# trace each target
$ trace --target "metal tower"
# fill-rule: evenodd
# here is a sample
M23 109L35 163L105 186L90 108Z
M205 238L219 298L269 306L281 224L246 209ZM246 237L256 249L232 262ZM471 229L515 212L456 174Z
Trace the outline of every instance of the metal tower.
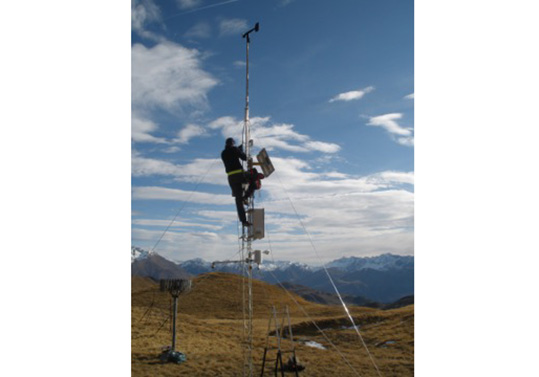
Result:
M252 284L253 264L260 265L263 253L259 250L252 251L252 241L263 237L263 229L261 237L260 232L255 233L254 222L261 223L258 216L263 215L263 210L255 211L253 196L250 196L245 204L248 208L246 212L247 220L251 225L247 226L242 225L241 248L241 255L240 260L236 260L216 261L211 264L213 269L216 264L239 263L241 267L243 279L242 290L243 326L243 341L244 351L243 376L254 377L253 352L253 313ZM249 115L249 51L250 39L249 34L252 32L258 32L260 23L256 23L254 27L241 36L246 39L246 92L245 103L244 126L242 134L242 145L244 146L247 159L247 166L246 170L250 172L254 165L261 165L261 163L253 163L253 159L251 155L251 149L253 145L251 138ZM263 168L273 171L273 167L265 151L260 157L264 163ZM247 281L244 280L247 274Z
M246 227L242 226L242 261L246 261L242 265L243 272L247 268L247 296L245 293L245 284L243 284L244 336L245 345L244 366L244 376L252 377L254 374L254 369L252 356L253 350L253 313L252 290L252 266L253 260L252 243L254 204L253 196L248 198L247 207L247 219L251 226ZM258 21L253 28L243 34L242 37L246 39L246 92L245 103L244 126L244 141L245 153L247 157L247 171L251 171L253 167L253 160L251 154L251 148L253 144L251 137L249 114L249 58L250 36L251 31L258 32L259 28Z

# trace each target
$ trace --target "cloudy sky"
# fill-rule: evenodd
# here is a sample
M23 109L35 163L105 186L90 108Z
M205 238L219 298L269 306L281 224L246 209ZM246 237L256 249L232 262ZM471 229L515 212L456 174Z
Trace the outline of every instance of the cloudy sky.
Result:
M191 0L162 1L144 0L132 2L132 245L154 250L172 260L185 260L197 257L210 260L231 258L238 249L238 219L220 156L226 137L241 138L245 96L245 41L240 35L260 21L260 32L252 34L250 54L250 108L254 153L266 147L277 172L262 182L262 189L255 194L256 207L264 208L266 215L266 239L254 242L254 248L272 249L275 258L317 264L345 256L370 256L388 252L410 256L414 251L414 10L412 0L345 0L337 1L277 0L268 1L234 0L227 1ZM314 251L306 230L313 241Z

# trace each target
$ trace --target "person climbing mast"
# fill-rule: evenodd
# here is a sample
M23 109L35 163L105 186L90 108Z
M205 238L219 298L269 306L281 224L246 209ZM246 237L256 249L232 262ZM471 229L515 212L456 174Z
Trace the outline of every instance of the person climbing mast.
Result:
M233 138L227 138L225 144L225 148L221 154L221 158L224 164L226 172L228 176L228 182L232 191L232 196L234 196L239 219L244 227L252 225L247 221L243 201L243 189L242 184L246 182L245 174L241 164L240 159L246 161L247 157L243 150L242 146L236 147L235 142Z

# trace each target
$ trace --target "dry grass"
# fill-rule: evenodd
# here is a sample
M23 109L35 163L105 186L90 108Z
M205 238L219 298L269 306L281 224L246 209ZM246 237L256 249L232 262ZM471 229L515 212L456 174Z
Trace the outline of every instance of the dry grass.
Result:
M161 364L158 357L163 346L171 345L170 316L171 296L158 291L158 285L149 279L132 278L132 376L241 376L243 366L241 284L242 278L236 275L220 273L211 273L197 277L193 282L193 289L190 293L180 297L178 306L177 349L187 355L187 362L179 365L170 363ZM271 308L275 304L278 308L289 305L297 355L306 368L300 375L307 376L354 376L354 373L286 293L281 288L255 280L253 284L254 308L254 353L255 375L259 376ZM414 376L414 306L406 307L388 311L359 307L349 307L354 319L382 376ZM360 376L378 376L374 365L357 335L340 306L326 306L308 302L294 295L296 300L324 331ZM328 349L323 350L306 346L302 342L307 340L317 341Z

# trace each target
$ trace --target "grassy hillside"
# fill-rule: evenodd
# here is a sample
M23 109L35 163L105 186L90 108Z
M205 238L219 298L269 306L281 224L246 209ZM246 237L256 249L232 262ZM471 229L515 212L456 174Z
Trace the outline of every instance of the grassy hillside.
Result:
M171 299L169 294L159 292L158 284L149 279L136 277L132 279L132 376L241 376L243 363L242 330L242 278L236 275L221 273L209 273L193 279L193 291L180 297L178 306L177 349L187 354L187 362L180 364L160 364L158 357L163 346L171 345L170 318ZM300 375L307 376L352 376L356 375L310 321L287 293L277 286L253 280L254 309L254 359L256 375L260 375L260 368L266 339L269 318L272 304L279 308L289 305L297 355L306 368ZM414 306L410 305L399 309L384 311L375 309L351 306L350 310L379 369L382 376L414 376ZM295 300L315 321L358 373L362 376L378 376L376 370L355 331L349 328L351 324L340 306L329 306L312 303L292 294ZM325 350L306 346L305 341L314 341L324 345Z

